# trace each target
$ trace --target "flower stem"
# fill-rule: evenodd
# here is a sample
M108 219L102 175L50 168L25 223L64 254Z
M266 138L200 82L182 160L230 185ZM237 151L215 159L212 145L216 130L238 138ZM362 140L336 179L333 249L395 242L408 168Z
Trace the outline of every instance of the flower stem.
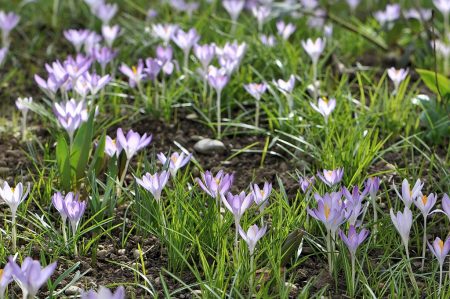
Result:
M376 196L374 196L373 198L372 196L373 213L374 228L373 229L373 235L376 236L377 228L378 215L377 210Z
M415 279L411 264L410 260L408 244L406 244L408 243L404 244L406 253L407 259L408 272L410 277L411 282L413 285L416 292L417 294L419 291L418 287L417 282Z
M356 258L354 253L351 253L351 272L352 282L351 297L354 297L355 293L355 289L356 285L355 286L356 280L356 275L355 262Z
M63 220L62 223L62 232L65 246L67 247L68 239L67 240L66 225L66 220Z
M422 255L422 259L421 270L425 269L424 268L424 265L426 253L426 244L427 240L426 236L427 226L427 217L424 217L424 225L423 240Z
M256 276L254 269L254 255L252 252L250 259L250 276L249 280L250 290L249 298L252 298L252 296L254 292L255 288L254 283L255 274Z
M328 229L327 231L326 242L327 249L328 261L329 273L331 277L333 270L332 256L331 249L331 233Z
M440 267L439 280L438 297L440 296L442 286L443 272L443 263L440 263Z
M260 109L260 105L258 99L256 102L255 118L255 127L258 128L259 126L259 121Z
M236 252L237 255L238 249L238 236L239 232L238 234L239 221L235 220L235 245L234 243Z
M13 252L16 252L17 244L17 238L16 221L16 216L14 212L12 215L12 248Z
M22 115L21 129L22 137L22 141L25 141L26 139L26 127L27 115L27 111L25 110Z
M217 92L216 104L217 120L217 138L220 139L221 137L221 93L219 92Z
M117 187L117 196L120 196L121 192L121 189L123 185L127 171L128 167L129 167L130 159L127 159L126 162L125 166L120 179L119 183Z
M317 100L318 96L317 87L316 89L316 84L318 69L318 63L315 61L313 61L313 78L312 82L313 90L314 100Z

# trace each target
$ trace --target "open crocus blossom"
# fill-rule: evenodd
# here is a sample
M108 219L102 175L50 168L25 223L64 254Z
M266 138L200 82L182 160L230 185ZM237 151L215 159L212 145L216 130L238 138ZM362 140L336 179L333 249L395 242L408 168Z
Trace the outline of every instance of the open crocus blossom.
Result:
M73 45L77 53L79 53L84 43L90 32L89 30L81 29L80 30L74 29L64 30L64 35L67 40Z
M319 58L325 48L326 39L318 38L314 41L310 39L301 42L304 49L310 57L315 66L318 62Z
M272 184L268 182L265 182L263 187L262 189L256 184L255 184L251 187L254 201L258 206L261 214L268 203L268 200L270 196L272 189Z
M7 48L8 48L10 43L9 39L9 35L12 30L16 27L20 20L20 16L12 12L7 13L1 10L0 11L0 29L2 32L2 45Z
M438 261L441 267L443 266L446 256L449 254L450 250L450 237L446 237L448 238L445 240L445 242L438 237L436 237L436 238L433 243L433 244L428 243L429 248L432 253L434 254Z
M250 255L253 256L255 248L257 243L265 234L267 230L267 226L260 228L255 224L251 226L250 226L246 233L240 225L239 227L239 233L243 239L247 244L249 249Z
M335 108L336 106L336 99L332 98L329 99L325 97L321 97L318 99L318 103L316 106L314 103L310 102L310 104L314 110L315 110L320 113L324 117L325 123L327 123L329 117Z
M274 85L276 86L279 91L285 94L291 94L295 85L295 76L293 75L291 75L287 81L281 80L283 79L273 80Z
M396 187L395 189L400 198L404 203L406 207L410 208L416 197L420 196L422 188L424 184L425 183L422 183L420 179L417 179L417 180L413 188L411 190L409 183L407 179L404 179L402 183L402 193L401 197L398 193Z
M62 205L64 212L69 220L72 228L72 233L75 234L77 230L80 221L85 211L86 206L86 202L84 201L80 201L79 198L79 193L75 193L69 192L62 203Z
M265 83L249 83L251 84L244 85L245 90L256 100L259 101L264 93L266 92L267 88L267 84Z
M429 215L437 200L437 197L432 193L428 195L429 196L422 194L420 191L420 193L413 202L420 211L425 218Z
M344 243L347 247L351 254L351 255L355 255L358 247L359 247L362 242L366 239L370 232L366 229L362 229L358 234L354 225L350 225L349 230L347 235L341 230L339 230L339 235Z
M126 64L122 63L122 64L119 69L122 73L128 77L129 81L129 86L133 88L136 86L139 88L141 82L145 77L144 68L144 64L142 59L141 58L138 62L137 66L128 67Z
M1 270L0 277L0 298L2 299L4 298L4 294L8 286L13 280L12 272L12 268L10 263L6 263L5 267Z
M166 171L161 171L161 173L154 173L153 175L149 173L147 173L141 178L143 179L136 178L136 182L151 193L156 201L159 202L161 197L161 194L163 189L167 183L170 175L170 173Z
M10 207L13 218L15 218L17 211L18 207L22 201L23 202L27 197L29 192L30 187L30 183L25 193L24 190L23 185L21 182L17 184L15 188L11 188L7 182L6 181L3 183L3 187L0 187L0 198L2 198L6 204Z
M330 170L324 169L323 172L323 176L319 171L317 174L318 177L327 185L331 187L332 186L337 184L342 180L343 176L344 169L342 168L338 168L334 170Z
M127 160L131 160L132 157L140 150L144 148L149 145L152 139L152 135L147 136L146 133L141 136L139 133L132 131L134 130L129 130L126 136L124 134L122 129L118 127L117 132L117 139L118 145L121 151L123 149L126 154Z
M61 104L57 103L54 104L53 109L59 123L67 132L69 136L71 143L73 139L74 132L80 127L81 123L87 121L88 117L87 109L84 101L77 102L73 99Z
M19 267L14 260L13 257L9 257L9 264L11 268L13 278L19 285L22 291L23 298L34 298L37 294L39 290L47 281L53 273L55 271L57 263L55 262L51 264L44 268L42 268L40 262L29 257L26 257L23 261L21 266Z
M111 138L110 136L106 136L105 141L105 152L109 157L118 156L119 156L121 151L121 147L117 144L116 140Z
M222 169L214 176L211 171L207 171L201 174L201 178L195 178L200 187L209 195L213 198L219 198L220 195L226 193L230 189L234 179L234 174L226 174Z
M81 295L81 299L125 299L125 290L122 286L118 287L114 293L110 290L104 286L100 286L98 292L91 290L87 292L83 292Z
M393 223L400 235L403 243L405 247L408 258L409 260L409 253L408 249L409 237L412 224L412 214L411 210L407 207L405 207L403 213L399 211L398 211L396 215L394 213L392 208L391 207L390 213L391 219Z
M387 72L389 77L393 82L395 90L396 91L397 91L401 82L405 80L405 79L408 74L408 69L396 69L393 67L392 67L387 70Z
M164 44L167 45L170 41L178 29L178 25L168 24L154 24L152 27L153 34L157 37L163 40Z
M312 217L322 222L325 226L328 231L334 236L337 231L339 227L346 219L345 206L341 199L342 193L340 192L335 192L331 193L327 193L322 196L315 194L318 206L314 209L307 209L308 214Z
M190 160L192 156L192 154L187 155L183 152L179 153L177 152L173 152L175 153L172 153L168 161L168 158L162 153L158 153L157 157L162 164L164 165L168 162L168 167L172 177L176 176L178 170L186 165Z
M309 178L305 177L299 177L299 183L300 187L304 194L313 184L314 186L315 181L315 177L313 176Z

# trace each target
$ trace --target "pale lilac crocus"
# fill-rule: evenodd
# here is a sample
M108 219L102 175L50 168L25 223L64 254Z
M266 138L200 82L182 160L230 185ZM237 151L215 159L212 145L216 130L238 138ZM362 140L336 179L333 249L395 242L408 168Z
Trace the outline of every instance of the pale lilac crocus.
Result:
M107 64L109 64L117 55L117 51L107 47L95 47L92 51L92 55L95 59L100 65L101 66L102 74L104 74L106 69Z
M111 4L107 3L102 3L97 7L95 11L95 15L101 20L104 25L108 25L111 20L116 14L118 10L118 5L115 3Z
M2 46L6 48L9 48L10 42L9 36L11 31L16 27L20 20L20 16L12 12L7 12L9 13L0 10L0 29L2 32Z
M346 0L346 1L352 12L354 12L356 9L360 2L360 0Z
M294 75L290 75L288 80L286 81L282 80L284 79L273 80L273 84L276 86L279 91L285 94L291 94L295 85L295 77Z
M291 35L295 32L296 28L296 26L291 23L287 23L287 24L283 21L278 21L276 24L278 35L284 40L288 40Z
M225 171L221 170L214 176L211 171L207 171L201 174L201 178L196 178L197 182L203 191L213 198L218 199L220 196L228 191L233 183L234 179L234 174L228 174L223 172Z
M362 202L364 198L367 194L366 189L360 192L358 187L355 185L351 193L350 193L348 189L344 187L342 189L342 193L346 199L345 202L347 212L348 222L351 226L352 225L358 226L358 217L363 213L363 209Z
M119 156L121 151L121 147L117 144L116 140L111 138L110 136L106 136L105 141L105 153L110 157L116 156L117 157Z
M236 28L237 20L243 9L245 4L245 0L223 0L222 3L223 6L230 16L232 23L231 31L232 35L235 32Z
M379 177L371 177L366 180L365 185L365 192L366 192L371 195L370 196L373 208L373 219L376 224L378 220L377 206L377 204L376 200L381 181ZM375 223L374 229L374 233L376 233L377 229L377 227Z
M92 63L92 59L89 57L83 57L85 56L79 54L74 60L74 58L70 56L65 60L63 65L65 70L69 76L71 80L71 83L73 86L77 79L87 72L90 67Z
M323 175L319 172L318 172L317 176L327 185L331 187L337 184L342 180L344 172L344 168L338 168L333 170L329 170L325 169L322 171Z
M238 69L246 51L247 45L245 42L239 44L236 40L231 43L227 42L223 47L216 46L216 52L220 66L226 70L228 75L229 75Z
M189 54L192 47L199 41L200 37L194 27L186 32L180 29L178 29L174 36L173 35L172 39L177 46L183 51L184 55L184 65L186 71L188 68Z
M131 130L128 131L126 137L124 134L122 129L118 127L117 132L117 142L121 149L123 149L126 154L127 160L131 160L132 157L140 150L144 148L149 145L152 139L152 135L150 133L149 137L146 132L142 136L138 133Z
M436 7L444 16L449 14L450 12L450 1L448 0L433 0L433 3Z
M168 164L168 168L171 174L171 176L175 178L178 171L180 169L186 165L190 160L192 156L192 154L187 155L183 152L179 153L177 152L173 152L170 157L165 157L164 153L160 153L156 156L163 165L164 165Z
M262 215L263 212L265 207L267 206L269 197L270 197L272 189L272 183L267 182L266 181L261 189L258 185L259 184L254 184L251 188L253 194L253 198L254 202L258 205L259 210Z
M428 246L430 250L434 255L438 261L439 263L440 274L439 279L439 287L438 294L442 293L441 292L442 284L443 271L443 267L445 260L446 256L449 254L450 250L450 236L446 238L445 242L438 237L436 237L436 238L433 243L433 244L428 243Z
M315 177L313 176L309 177L311 178L305 177L299 177L299 183L300 187L303 192L304 193L314 185L315 181Z
M411 210L406 206L404 209L403 213L399 211L398 211L396 215L394 213L392 208L390 209L390 213L391 219L395 227L400 235L403 244L405 248L406 254L409 261L409 251L408 249L409 245L410 229L411 231L412 221L413 219Z
M67 243L66 225L67 219L67 214L64 207L67 201L68 202L73 201L74 194L71 192L67 193L64 197L59 191L52 196L52 201L53 205L57 210L60 213L62 222L62 228L63 238L66 245Z
M259 128L259 125L260 103L259 103L263 94L266 92L267 88L267 84L265 83L249 83L251 84L244 85L245 90L256 100L255 105L256 105L255 114L255 127Z
M173 59L173 51L172 47L168 46L166 47L158 46L156 50L157 63L158 62L160 66L160 68L164 74L168 75L172 74L175 67L175 65Z
M89 90L92 96L93 95L94 96L104 88L111 80L111 79L110 75L100 76L95 73L92 74L92 75L88 72L86 72L83 76L86 81Z
M126 64L122 63L121 67L119 69L122 73L128 77L129 81L129 86L133 88L136 86L140 89L141 87L141 82L145 77L144 68L144 64L141 58L138 62L137 66L128 67Z
M447 215L447 216L450 222L450 199L448 195L446 194L444 194L442 200L442 212Z
M70 144L72 144L74 133L80 126L83 122L87 121L88 115L87 109L84 101L77 102L73 99L61 104L55 102L53 108L56 117L59 123L67 132L70 140Z
M269 35L261 34L260 36L260 40L262 44L268 47L272 47L275 46L276 42L275 37L274 35Z
M119 35L121 30L119 25L110 26L108 25L103 25L102 28L102 34L105 41L109 48L110 47L111 48L112 47L114 42Z
M253 193L246 194L243 190L241 193L235 195L230 192L229 191L226 195L222 193L221 196L222 201L225 207L233 214L235 223L235 248L237 249L238 244L238 240L239 222L245 211L249 208L253 201Z
M427 218L429 215L437 200L437 197L432 193L428 195L429 196L423 194L420 192L419 194L413 201L416 206L421 212L423 216L423 239L422 262L422 269L424 268L425 258L426 253L427 233Z
M221 136L221 94L223 89L227 84L229 80L229 76L227 74L226 70L222 68L218 69L213 66L209 66L208 71L207 79L210 86L215 89L216 93L216 106L217 128L217 137L220 138Z
M389 27L393 25L391 24L400 17L400 14L401 8L399 4L388 4L384 10L377 11L374 13L374 17L380 24L382 26L388 25Z
M3 183L3 187L0 187L0 197L9 207L11 211L12 223L12 249L14 253L16 250L16 240L17 236L16 227L16 216L18 207L27 197L29 193L30 189L30 185L29 183L26 191L24 193L24 188L22 182L19 183L12 189L6 181Z
M74 29L70 29L65 31L64 30L64 35L67 40L73 45L77 53L79 53L89 33L89 31L84 29L78 29L80 30Z
M86 39L85 38L84 47L85 53L89 54L92 53L93 49L100 46L99 44L102 40L102 36L93 31L90 31L88 35Z
M318 100L317 105L311 102L310 103L311 107L318 112L324 117L325 123L329 123L328 122L329 117L335 108L336 106L336 99L332 98L329 99L325 97L319 97Z
M301 42L304 49L310 57L313 63L313 65L317 65L320 56L324 50L325 48L326 40L321 38L317 38L316 40L308 39L305 41Z
M122 286L118 287L114 293L111 290L101 285L97 293L93 290L91 290L87 292L82 292L81 297L81 299L125 299L125 290Z
M56 269L57 263L55 262L43 268L38 260L34 260L30 257L26 257L23 261L21 266L19 267L14 260L14 258L10 255L8 264L10 265L11 269L12 276L21 288L23 298L35 298L39 290L47 281L51 276Z
M398 195L405 205L406 207L410 208L416 197L420 196L424 183L422 183L420 179L417 179L412 189L410 187L409 183L407 179L404 179L402 183L402 192L401 196L399 195L397 190L394 184L394 188Z
M392 81L394 85L394 93L396 93L401 83L401 82L405 80L408 74L408 69L397 69L393 67L392 67L387 70L387 72L389 77Z
M270 15L271 11L271 9L269 6L263 5L259 5L261 6L256 6L253 8L252 9L252 13L255 18L256 18L258 25L258 30L261 32L264 24L267 20Z
M69 220L72 230L73 235L75 235L80 221L84 214L86 206L86 201L79 201L80 193L75 193L69 192L64 199L64 204L62 204L63 209L65 214Z
M145 61L145 66L144 71L146 74L148 79L153 81L154 80L156 79L161 70L161 67L162 63L160 60L152 58L147 58ZM154 108L159 108L159 107L156 103L155 105L156 107Z
M167 45L173 37L175 33L178 29L179 28L177 25L171 24L154 24L152 27L153 34L162 40L163 40L164 44Z
M215 55L215 45L213 44L207 44L201 45L195 44L193 50L194 54L199 61L202 66L203 71L207 71L208 67Z
M151 174L147 172L142 178L143 179L136 178L136 182L151 193L156 201L160 203L161 194L163 189L167 183L170 176L170 173L167 171L160 171L162 172L158 173Z
M267 230L267 226L264 226L260 228L255 224L251 226L250 226L246 233L240 225L239 227L239 233L244 241L247 243L249 250L250 256L253 256L256 246L257 242L264 236Z
M4 267L2 272L0 276L0 299L4 299L4 296L6 289L11 282L13 281L12 268L11 264L10 263L6 263L5 267Z

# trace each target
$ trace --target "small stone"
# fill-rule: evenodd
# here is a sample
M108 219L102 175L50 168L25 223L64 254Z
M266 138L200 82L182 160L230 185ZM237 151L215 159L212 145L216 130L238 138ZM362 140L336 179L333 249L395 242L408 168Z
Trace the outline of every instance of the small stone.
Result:
M193 120L198 119L198 115L195 113L191 113L187 115L186 114L186 119Z
M298 288L296 285L289 282L285 282L285 286L289 289L291 289L289 290L295 292L299 289Z
M218 152L222 152L226 150L226 148L224 144L219 140L214 140L209 138L205 138L197 142L194 146L194 150L199 153L206 154L214 154Z
M138 249L134 249L136 250L133 250L133 257L136 259L140 258L140 251Z
M103 259L107 256L108 252L107 250L99 250L97 253L97 257Z
M77 286L73 285L71 286L69 286L64 292L65 294L69 296L72 295L80 294L82 290L82 289Z
M119 255L125 255L126 250L124 249L119 249L118 252Z

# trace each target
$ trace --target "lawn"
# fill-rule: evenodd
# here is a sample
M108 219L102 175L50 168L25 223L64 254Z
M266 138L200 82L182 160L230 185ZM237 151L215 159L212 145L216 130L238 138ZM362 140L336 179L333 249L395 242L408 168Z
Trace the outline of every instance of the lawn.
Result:
M2 221L0 239L0 298L88 298L450 298L450 77L450 0L382 1L360 0L42 0L0 1L0 201Z

